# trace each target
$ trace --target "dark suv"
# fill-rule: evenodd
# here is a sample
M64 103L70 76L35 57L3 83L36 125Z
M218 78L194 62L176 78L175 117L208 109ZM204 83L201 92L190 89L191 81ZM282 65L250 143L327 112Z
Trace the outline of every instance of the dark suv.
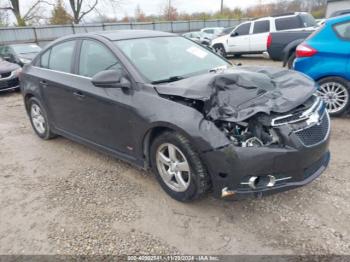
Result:
M60 135L100 150L144 168L151 168L163 189L176 200L187 201L197 198L211 190L216 196L237 198L279 192L307 184L319 176L328 165L330 155L328 149L330 126L329 117L321 100L315 96L316 86L312 80L296 72L276 68L234 67L227 61L203 47L185 38L168 33L152 31L129 31L125 30L77 35L61 38L44 49L31 64L25 66L21 75L21 87L28 115L36 134L45 140Z

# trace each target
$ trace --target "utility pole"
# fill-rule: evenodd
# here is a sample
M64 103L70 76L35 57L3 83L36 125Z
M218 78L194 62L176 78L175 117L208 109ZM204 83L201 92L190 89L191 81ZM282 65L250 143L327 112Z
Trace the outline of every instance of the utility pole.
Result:
M223 12L224 4L224 0L221 0L221 15Z
M171 19L171 0L168 0L168 21L172 20Z

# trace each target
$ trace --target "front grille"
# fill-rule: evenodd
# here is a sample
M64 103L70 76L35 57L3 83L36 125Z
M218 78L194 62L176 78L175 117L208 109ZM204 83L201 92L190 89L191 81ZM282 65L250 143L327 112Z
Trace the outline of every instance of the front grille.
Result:
M1 73L0 76L1 76L0 79L2 78L6 78L10 76L11 76L11 72L6 72L8 73Z
M328 113L324 113L319 123L314 125L295 132L296 135L305 146L312 146L316 145L320 143L326 139L328 135L330 127L330 123Z
M283 117L284 118L275 119L274 124L277 125L282 125L288 123L295 122L301 120L302 114L304 112L301 112L291 115Z
M325 107L321 99L317 97L313 97L309 100L313 101L311 106L307 109L302 111L294 112L288 115L281 116L276 118L272 119L271 125L275 127L284 125L298 123L307 120L312 113L316 111L321 115L325 112Z

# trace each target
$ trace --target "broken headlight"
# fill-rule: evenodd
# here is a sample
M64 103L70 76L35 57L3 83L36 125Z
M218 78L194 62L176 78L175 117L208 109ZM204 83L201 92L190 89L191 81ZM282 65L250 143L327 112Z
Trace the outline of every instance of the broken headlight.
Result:
M268 146L279 143L279 138L274 129L270 127L266 126L255 120L251 120L247 122L231 123L233 122L225 122L223 121L219 123L219 127L233 143L234 145L242 147L257 147Z

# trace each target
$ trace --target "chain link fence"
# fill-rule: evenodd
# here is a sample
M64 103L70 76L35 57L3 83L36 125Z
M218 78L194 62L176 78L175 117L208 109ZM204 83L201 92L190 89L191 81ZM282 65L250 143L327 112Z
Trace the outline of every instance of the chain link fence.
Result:
M103 23L99 24L71 25L49 25L30 27L4 27L0 28L0 44L19 43L37 43L42 45L57 38L67 35L72 34L110 30L140 29L143 30L154 30L177 33L182 33L194 31L198 31L203 28L208 27L228 27L235 26L247 20L248 19L242 19L240 20L201 20L179 21L149 22L123 23Z

